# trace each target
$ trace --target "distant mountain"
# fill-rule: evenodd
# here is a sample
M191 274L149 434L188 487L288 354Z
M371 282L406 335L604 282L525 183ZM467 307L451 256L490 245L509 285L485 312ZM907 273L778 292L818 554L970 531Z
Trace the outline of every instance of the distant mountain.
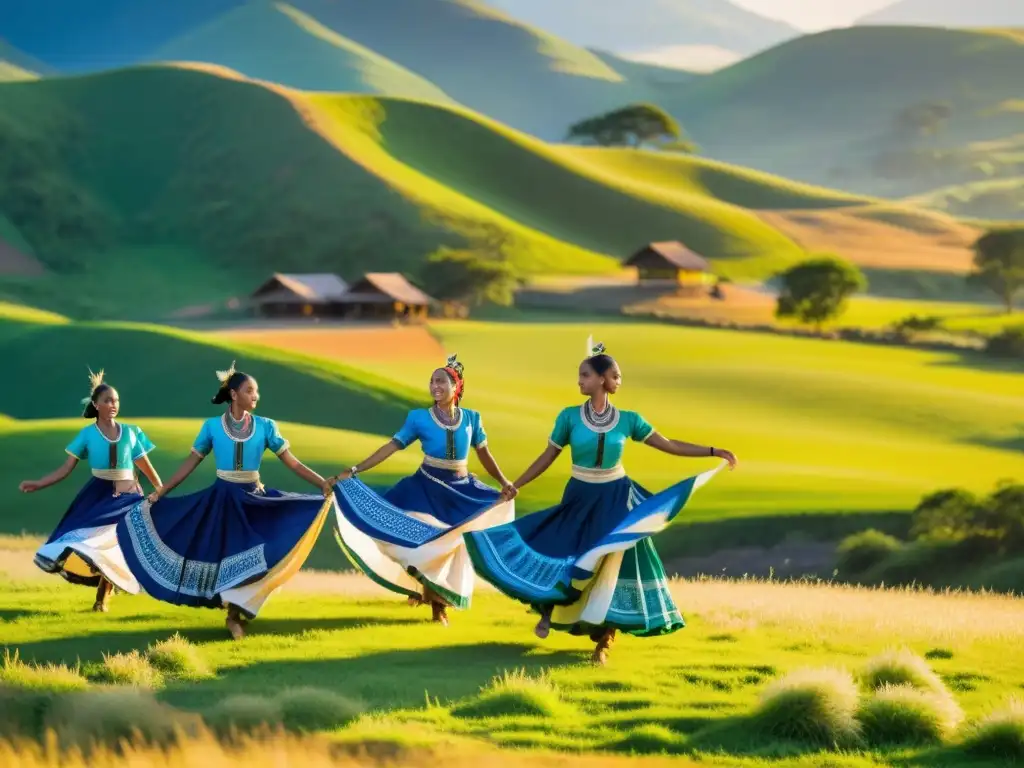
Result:
M160 48L148 58L166 61L205 62L224 66L252 78L275 82L304 90L383 94L448 103L453 102L441 89L420 76L324 26L315 19L289 5L273 2L250 2L224 14Z
M660 92L660 103L675 116L705 155L789 177L872 194L902 196L973 181L1024 174L1018 148L1008 139L1024 132L1024 102L1021 98L1021 75L1024 71L1024 34L1001 30L981 31L915 27L855 27L805 36L748 59L736 65ZM918 126L910 123L934 106L946 113L932 124Z
M800 35L797 29L783 22L761 16L724 0L560 0L491 0L492 4L514 16L575 43L621 54L644 54L652 62L661 53L666 61L685 62L679 57L685 47L715 49L742 55L753 53Z
M861 25L916 25L958 27L1024 27L1024 0L899 0L893 4L860 19L857 23Z

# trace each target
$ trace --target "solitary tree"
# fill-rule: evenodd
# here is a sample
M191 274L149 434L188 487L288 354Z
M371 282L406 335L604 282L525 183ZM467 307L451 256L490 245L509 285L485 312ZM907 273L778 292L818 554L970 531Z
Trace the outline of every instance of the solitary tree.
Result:
M1015 297L1024 287L1024 228L993 230L981 236L974 245L974 261L975 271L970 274L968 279L974 283L982 285L997 295L1003 303L1008 313L1013 313Z
M568 140L588 140L603 146L625 146L638 147L645 143L658 142L660 146L676 151L694 152L694 146L684 138L678 123L668 114L657 106L646 104L636 104L583 120L571 126L567 136Z
M453 249L442 247L428 258L423 274L423 280L431 294L444 301L459 301L478 306L488 303L509 307L513 302L515 291L519 284L518 273L506 259L490 259L470 249Z
M780 318L795 318L803 323L814 325L819 332L826 321L839 316L844 311L847 298L855 293L866 289L867 281L861 272L854 266L832 255L822 255L816 258L797 265L778 276L782 283L775 314Z

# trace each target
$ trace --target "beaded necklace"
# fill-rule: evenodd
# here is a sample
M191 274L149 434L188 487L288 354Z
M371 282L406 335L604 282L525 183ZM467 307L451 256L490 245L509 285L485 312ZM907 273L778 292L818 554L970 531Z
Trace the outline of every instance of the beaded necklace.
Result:
M222 421L226 434L233 440L237 442L242 442L247 440L252 436L254 429L254 421L248 411L244 414L241 420L237 420L231 415L230 410L227 410Z

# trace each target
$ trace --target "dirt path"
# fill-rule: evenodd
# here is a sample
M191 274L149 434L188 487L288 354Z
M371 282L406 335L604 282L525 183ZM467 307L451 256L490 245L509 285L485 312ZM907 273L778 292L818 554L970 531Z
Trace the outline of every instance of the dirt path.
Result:
M424 327L383 327L379 326L357 327L334 325L312 326L306 323L293 325L280 323L266 326L226 328L216 334L220 337L244 342L260 344L341 361L381 361L385 360L434 361L444 359L444 350Z

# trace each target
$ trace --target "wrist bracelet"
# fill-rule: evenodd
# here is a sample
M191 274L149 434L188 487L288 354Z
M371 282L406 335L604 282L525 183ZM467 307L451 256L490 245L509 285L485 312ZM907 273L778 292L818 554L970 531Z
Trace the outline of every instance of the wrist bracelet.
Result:
M351 477L355 477L359 472L357 465L353 465L349 470Z

